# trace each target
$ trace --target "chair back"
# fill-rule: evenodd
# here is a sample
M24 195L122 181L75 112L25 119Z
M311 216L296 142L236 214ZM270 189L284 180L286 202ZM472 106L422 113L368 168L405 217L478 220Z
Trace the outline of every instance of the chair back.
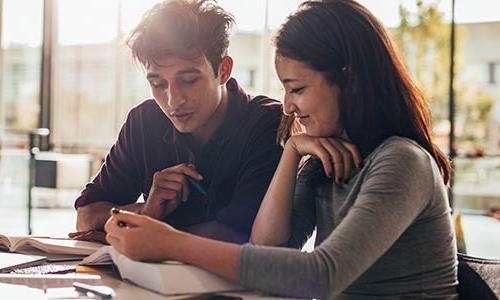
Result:
M495 300L499 299L500 295L500 260L474 257L462 254L458 254L458 279L459 283L458 287L459 299L462 300L472 299Z

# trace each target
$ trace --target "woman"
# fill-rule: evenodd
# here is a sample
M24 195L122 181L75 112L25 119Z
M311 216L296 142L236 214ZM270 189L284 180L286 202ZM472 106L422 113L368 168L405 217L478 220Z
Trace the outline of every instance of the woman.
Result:
M451 225L445 185L449 182L450 166L448 159L432 142L429 111L422 95L413 83L385 30L378 20L362 6L350 0L304 2L298 11L287 19L275 39L276 50L275 67L285 89L284 106L285 119L280 135L285 143L283 155L254 223L251 240L254 245L240 246L193 236L146 217L123 212L113 214L106 225L107 239L117 250L137 260L153 260L174 259L198 266L240 283L245 287L293 297L334 298L340 296L347 298L391 297L434 298L455 298L457 278L455 239ZM272 246L284 245L300 247L317 227L316 249L311 253ZM288 136L291 118L302 124L306 134ZM306 161L297 178L299 162L308 154L315 158ZM123 228L117 225L122 221L130 225Z

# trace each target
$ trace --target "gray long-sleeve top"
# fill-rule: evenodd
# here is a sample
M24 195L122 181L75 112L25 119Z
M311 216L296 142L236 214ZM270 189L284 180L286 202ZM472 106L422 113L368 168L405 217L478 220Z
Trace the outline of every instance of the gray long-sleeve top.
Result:
M314 251L310 253L284 248L246 245L242 248L239 269L239 275L242 286L284 296L315 298L368 299L383 297L442 298L448 299L456 297L457 275L456 242L450 219L450 211L445 187L437 165L428 152L412 140L399 137L391 137L386 140L365 159L363 168L346 183L337 184L318 176L320 166L311 161L301 171L297 180L292 215L292 233L288 244L297 247L302 246L316 227L317 233Z

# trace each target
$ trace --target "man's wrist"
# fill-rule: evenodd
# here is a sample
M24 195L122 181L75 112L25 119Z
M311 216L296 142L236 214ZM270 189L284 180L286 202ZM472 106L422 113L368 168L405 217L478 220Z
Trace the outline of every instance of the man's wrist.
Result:
M131 204L130 204L119 207L121 209L139 214L141 214L144 207L145 207L145 203L133 203Z
M145 204L144 202L138 214L145 215L158 220L162 221L168 214L162 213L163 208L161 207L151 207L153 206L147 204L147 201Z

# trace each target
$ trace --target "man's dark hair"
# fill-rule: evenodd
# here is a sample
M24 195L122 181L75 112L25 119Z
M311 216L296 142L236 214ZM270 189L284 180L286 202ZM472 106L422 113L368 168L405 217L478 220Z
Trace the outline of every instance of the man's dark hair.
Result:
M126 42L132 52L132 56L144 65L156 64L155 60L165 56L171 55L187 59L195 59L205 54L212 67L216 76L218 75L218 68L222 60L226 56L229 43L229 32L234 22L233 16L217 5L216 1L206 0L165 0L155 5L144 14L140 22L131 32Z

